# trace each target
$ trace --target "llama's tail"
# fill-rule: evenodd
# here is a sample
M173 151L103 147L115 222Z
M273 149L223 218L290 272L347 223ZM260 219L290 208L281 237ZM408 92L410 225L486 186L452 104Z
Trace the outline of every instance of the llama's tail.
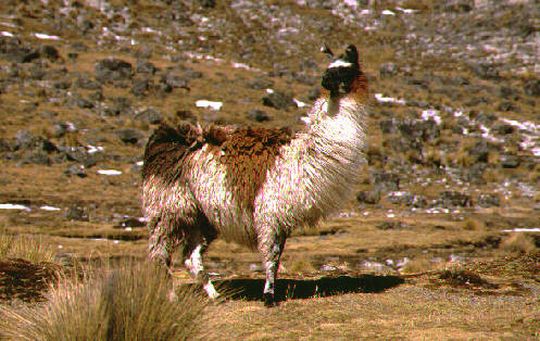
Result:
M152 135L146 145L144 155L144 162L142 172L143 179L147 179L153 175L158 175L168 181L174 181L181 173L183 160L189 152L201 146L201 133L199 128L191 124L184 124L174 128L163 123Z

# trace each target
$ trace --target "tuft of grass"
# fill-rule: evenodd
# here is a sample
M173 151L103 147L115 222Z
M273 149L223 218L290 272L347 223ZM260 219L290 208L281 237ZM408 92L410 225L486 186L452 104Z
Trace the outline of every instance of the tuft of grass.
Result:
M46 303L39 306L0 306L0 338L24 340L184 340L193 338L199 331L200 320L206 304L193 290L183 288L177 292L176 300L172 301L168 298L173 285L162 269L145 264L131 264L127 262L116 267L107 267L88 275L86 280L74 280L62 279L50 292Z
M4 232L6 231L0 231L0 260L8 258L20 258L35 263L47 262L51 263L54 262L55 250L49 245L44 243L38 238L21 235L15 236Z
M529 236L523 233L512 233L501 242L500 248L509 252L522 253L530 253L536 250L536 246L534 240Z
M463 223L463 229L469 231L475 231L484 230L485 228L485 223L479 220L478 220L471 218L467 218Z
M292 260L288 262L288 264L287 268L289 273L298 274L306 274L315 273L316 269L315 268L310 260L304 257L301 257L293 259Z
M496 285L489 282L474 272L468 270L455 268L453 269L449 269L442 271L439 277L442 281L443 280L450 285L456 287L475 287L492 288L496 288Z
M438 264L435 263L429 259L425 257L418 257L409 261L401 270L402 273L407 274L421 273L429 271L434 269Z

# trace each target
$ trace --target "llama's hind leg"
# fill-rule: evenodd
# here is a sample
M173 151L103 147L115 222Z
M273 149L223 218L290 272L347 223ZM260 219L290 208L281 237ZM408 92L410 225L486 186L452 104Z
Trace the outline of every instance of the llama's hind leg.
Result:
M184 256L185 260L184 263L194 279L196 279L198 283L202 284L203 288L211 299L218 298L219 294L214 287L207 272L205 271L202 258L204 253L209 245L216 237L215 231L207 224L203 224L198 230L200 233L191 234L184 248Z
M273 233L259 241L259 249L264 257L264 266L266 274L266 279L263 294L265 307L271 307L276 305L275 294L275 287L280 261L281 255L285 246L286 237L284 233Z

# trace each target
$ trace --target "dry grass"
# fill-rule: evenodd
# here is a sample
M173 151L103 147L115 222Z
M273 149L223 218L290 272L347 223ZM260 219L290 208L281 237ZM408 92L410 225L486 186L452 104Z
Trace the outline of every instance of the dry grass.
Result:
M500 247L504 250L510 252L525 253L529 253L534 251L537 249L533 239L529 236L523 233L513 233L502 240Z
M81 281L63 278L48 294L48 301L42 305L32 306L0 306L2 318L0 324L0 337L19 340L137 340L149 339L154 340L186 340L196 335L205 303L194 292L187 289L178 291L176 301L170 301L168 295L172 287L170 282L162 270L147 265L128 262L116 267L106 267L90 273L87 279Z
M494 299L490 296L469 296L459 292L450 292L444 289L430 290L416 286L404 285L380 294L350 294L321 298L288 301L278 308L269 311L258 303L246 302L231 302L215 307L209 307L209 314L222 317L211 322L214 339L240 339L244 340L289 339L314 340L331 338L340 340L363 339L496 339L504 338L519 339L539 337L537 326L540 311L532 298L504 296Z
M47 244L42 242L39 237L28 236L24 235L17 235L17 236L9 234L4 231L0 230L0 260L10 258L20 258L34 263L47 262L54 262L55 250Z

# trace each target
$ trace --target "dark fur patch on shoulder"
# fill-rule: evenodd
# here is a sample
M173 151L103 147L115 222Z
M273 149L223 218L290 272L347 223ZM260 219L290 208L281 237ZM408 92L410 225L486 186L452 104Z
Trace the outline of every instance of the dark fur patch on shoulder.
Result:
M220 161L228 168L227 175L227 179L229 186L231 186L239 202L249 209L253 209L254 198L265 181L267 171L274 165L276 157L278 156L280 147L290 142L292 138L292 133L290 129L243 128L238 129L227 135L227 137L220 146L221 156Z
M180 175L182 162L189 151L199 148L203 142L198 128L190 124L186 123L174 128L168 125L163 124L153 133L146 145L144 156L144 162L142 172L143 180L152 175L158 175L162 178L173 181Z

